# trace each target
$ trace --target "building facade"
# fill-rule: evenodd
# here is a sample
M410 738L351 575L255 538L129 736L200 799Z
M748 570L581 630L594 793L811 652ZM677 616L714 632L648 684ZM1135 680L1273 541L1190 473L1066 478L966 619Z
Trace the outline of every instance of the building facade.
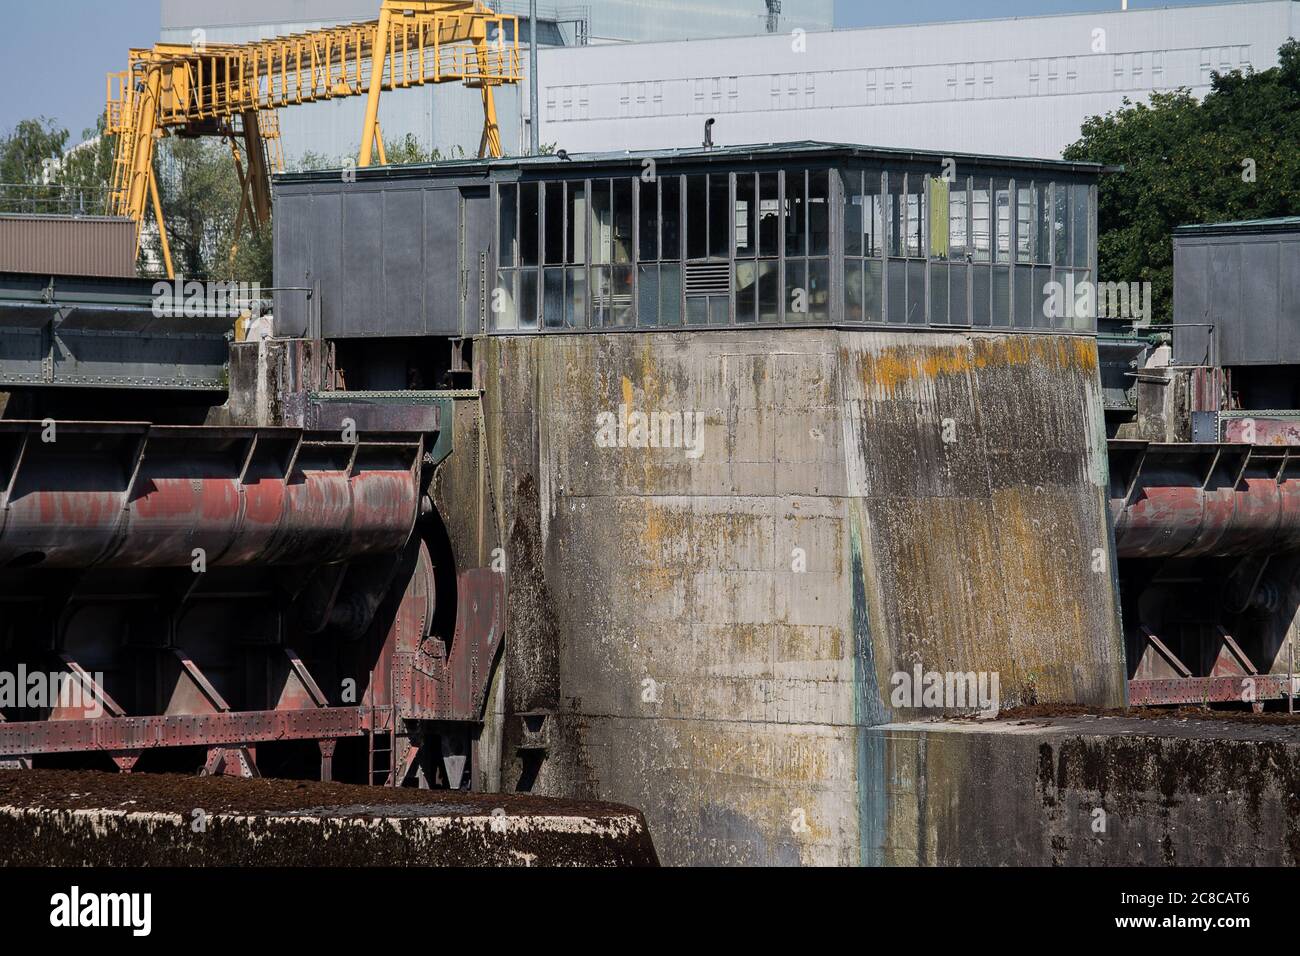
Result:
M1096 274L1096 185L1102 167L1090 164L963 156L897 151L837 144L796 143L749 149L536 157L359 170L354 183L333 172L301 173L276 179L276 284L291 288L320 284L320 324L327 338L458 336L705 327L817 326L1093 331L1095 315L1069 307L1053 309L1052 290L1082 287ZM294 334L309 321L302 297L281 296L276 311L280 334Z
M786 22L781 35L542 51L540 68L541 138L569 151L682 148L701 145L706 119L716 118L712 136L723 146L797 140L866 141L879 146L1055 158L1078 137L1083 120L1159 92L1185 87L1200 97L1209 90L1212 72L1274 67L1280 45L1300 32L1300 4L1294 0L1263 0L1257 2L819 32Z

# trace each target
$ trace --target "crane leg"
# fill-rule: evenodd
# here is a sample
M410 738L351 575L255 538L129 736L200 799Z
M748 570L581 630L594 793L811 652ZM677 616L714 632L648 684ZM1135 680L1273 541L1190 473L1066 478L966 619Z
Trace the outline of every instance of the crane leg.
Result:
M378 125L378 113L384 73L389 51L391 14L387 6L381 8L371 59L371 72L367 104L359 156L357 164L359 168L370 167L372 161Z
M159 232L161 249L164 260L167 278L174 279L175 275L166 226L157 181L156 172L151 162L148 173L149 187L156 221Z

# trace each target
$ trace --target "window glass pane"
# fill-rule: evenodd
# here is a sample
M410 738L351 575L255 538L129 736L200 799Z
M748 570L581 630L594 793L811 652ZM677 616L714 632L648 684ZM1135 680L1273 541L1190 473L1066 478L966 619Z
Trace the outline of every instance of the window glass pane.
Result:
M905 263L894 261L890 261L886 272L887 294L886 298L888 315L886 320L891 324L903 324L906 320L906 276Z
M846 258L844 268L844 322L856 324L863 322L865 317L864 310L864 263L858 258Z
M757 287L758 265L753 261L735 263L735 283L736 319L738 324L752 323L756 320L757 300Z
M1075 317L1073 328L1077 331L1096 331L1097 325L1097 307L1094 299L1093 309L1089 310L1075 310ZM1075 289L1078 289L1091 281L1091 271L1085 269L1074 272Z
M572 328L584 328L586 324L586 268L573 268L568 270L568 277L566 303L566 325Z
M1017 184L1016 247L1016 262L1032 262L1034 211L1033 189L1029 184Z
M1014 308L1015 316L1014 325L1021 328L1029 328L1034 326L1034 311L1035 299L1032 288L1032 269L1028 266L1017 266L1014 270L1015 293L1014 302Z
M945 325L949 324L948 305L948 298L949 286L948 279L949 267L946 263L935 262L930 265L930 310L929 323L935 325Z
M729 174L714 174L709 176L709 257L716 259L725 259L730 257L730 248L731 238L728 233L729 226L730 178Z
M610 262L613 228L610 180L594 180L591 185L592 194L591 199L592 216L591 221L591 258L593 263L606 264ZM597 280L593 278L593 296L600 287Z
M681 256L680 207L681 192L680 177L672 176L660 179L662 227L661 259L672 261L679 260Z
M758 292L759 321L766 323L780 323L781 317L779 261L768 260L757 262L758 272L756 281Z
M907 324L922 325L927 321L926 311L926 263L922 261L910 261L906 263L907 269Z
M631 179L615 179L613 184L614 220L613 251L613 261L619 265L633 262L634 245L633 188Z
M564 215L565 211L563 183L548 183L544 185L545 193L544 254L546 265L563 265L564 249Z
M971 193L972 221L971 243L972 247L972 259L977 262L988 262L990 258L991 215L989 185L987 180L975 179Z
M881 173L877 170L868 170L864 176L864 208L865 216L864 255L878 257L883 253L884 243L885 208L884 197L881 193Z
M867 259L864 264L864 313L866 321L876 323L883 322L881 264L878 259Z
M1031 284L1032 299L1031 304L1033 327L1038 328L1051 328L1054 324L1048 315L1047 302L1047 293L1048 285L1051 281L1051 271L1050 266L1036 266L1033 270L1033 278Z
M691 325L706 325L708 320L708 298L698 296L691 296L686 299L686 324Z
M659 295L658 266L653 264L638 266L638 326L643 327L652 327L658 325L658 307Z
M830 262L826 259L816 259L808 261L808 293L810 318L819 321L828 321L830 317Z
M591 301L590 305L591 327L596 328L611 324L609 316L610 302L610 266L595 266L590 271L590 289Z
M515 272L511 270L499 270L497 274L497 283L493 292L491 312L493 328L499 330L510 330L518 327L517 298L515 288Z
M965 260L970 252L968 244L968 223L969 209L968 180L963 177L950 186L949 212L950 258L954 260Z
M808 174L809 243L811 256L828 256L830 237L830 191L828 170L813 170Z
M544 272L543 311L544 324L546 328L562 328L565 320L565 301L564 282L565 270L561 268L546 268Z
M527 183L520 186L520 256L523 265L537 265L539 260L539 227L540 223L539 194L539 183Z
M862 186L862 173L857 171L847 171L842 173L844 196L844 228L845 256L858 257L863 255L865 232L865 219L861 192ZM846 292L848 280L846 276Z
M1005 180L996 180L995 185L996 233L996 261L1005 263L1010 261L1011 251L1011 215L1009 183Z
M1054 215L1053 228L1055 248L1054 253L1054 261L1057 266L1066 266L1069 261L1069 244L1070 222L1069 189L1068 184L1056 183L1054 187Z
M686 212L687 250L688 259L696 260L707 258L708 248L708 200L707 177L700 175L687 176Z
M992 325L996 327L1006 327L1011 325L1010 278L1010 268L999 266L993 269L993 286Z
M764 173L759 175L759 186L760 198L759 217L760 255L764 257L775 257L779 256L780 224L779 178L777 173Z
M786 261L785 321L788 325L807 321L810 306L806 280L805 262L801 260Z
M1061 284L1066 293L1063 302L1057 301L1062 307L1058 309L1052 308L1051 326L1056 329L1072 329L1076 321L1077 309L1076 300L1070 297L1070 289L1076 289L1073 272L1056 270L1055 275L1055 281Z
M1034 262L1048 265L1051 261L1051 249L1052 225L1050 183L1035 183L1035 243Z
M586 237L588 218L585 182L567 183L568 230L567 237L566 262L570 264L581 264L586 262Z
M969 319L967 305L968 290L967 285L970 269L968 265L963 262L954 262L948 268L949 273L948 290L948 325L965 326L969 325Z
M675 326L681 324L681 267L677 264L660 266L660 326Z
M975 327L988 327L990 323L991 269L987 267L971 266L971 276L972 295L971 308L971 325Z
M905 255L912 258L923 257L923 247L924 198L925 177L914 173L907 176L906 229Z
M735 222L735 234L736 256L741 258L754 257L757 249L757 228L756 178L753 174L737 173L736 179Z
M632 324L633 316L633 266L614 266L612 277L612 300L610 316L613 326L627 326Z
M539 293L539 277L536 269L524 269L519 272L519 328L524 329L536 329L538 325Z
M899 257L905 255L906 216L905 175L898 173L890 173L888 181L889 196L888 201L888 211L889 255Z
M1074 208L1072 246L1073 252L1072 262L1075 267L1086 268L1089 264L1089 236L1090 232L1088 214L1090 186L1083 184L1078 184L1071 187Z
M716 326L724 326L729 325L729 311L730 307L729 298L721 296L714 296L709 299L709 324Z
M499 189L499 258L501 267L511 267L517 263L517 187L513 185L501 185Z
M640 261L656 261L659 257L659 237L658 184L653 181L647 182L642 180L638 182L639 196L639 236L638 257Z
M786 171L785 178L785 254L788 257L807 255L806 187L806 172L801 170Z

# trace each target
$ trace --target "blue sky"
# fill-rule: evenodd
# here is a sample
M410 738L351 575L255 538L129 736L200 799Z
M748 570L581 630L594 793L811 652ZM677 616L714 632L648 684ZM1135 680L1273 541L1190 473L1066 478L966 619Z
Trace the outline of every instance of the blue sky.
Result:
M128 48L148 45L157 39L160 26L160 1L154 0L27 0L5 3L5 30L0 35L0 61L6 66L6 82L0 85L0 133L9 131L20 119L45 115L72 131L71 142L79 141L81 130L93 126L104 107L105 74L125 68ZM847 27L1119 9L1119 0L911 0L902 4L877 0L836 0L837 27ZM1130 0L1130 8L1186 5L1176 0Z

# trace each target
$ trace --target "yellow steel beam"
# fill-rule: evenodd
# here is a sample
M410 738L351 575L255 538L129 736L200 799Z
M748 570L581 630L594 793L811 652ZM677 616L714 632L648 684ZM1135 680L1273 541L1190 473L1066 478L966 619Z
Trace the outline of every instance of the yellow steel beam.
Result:
M161 249L167 278L174 279L175 274L161 201L157 183L156 173L151 166L148 172L148 185L152 200L157 227L159 231ZM137 255L139 243L139 227L137 233ZM143 217L138 221L142 223Z

